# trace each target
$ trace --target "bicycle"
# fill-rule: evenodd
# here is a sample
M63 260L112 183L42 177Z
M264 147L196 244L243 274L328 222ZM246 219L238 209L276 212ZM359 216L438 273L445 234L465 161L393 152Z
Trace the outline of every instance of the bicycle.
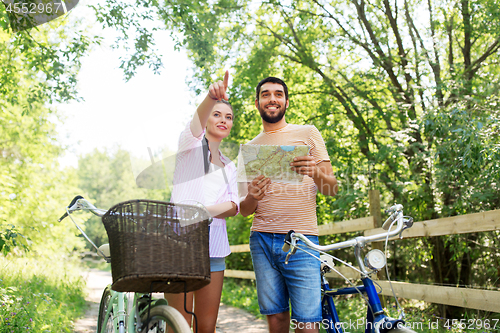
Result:
M201 205L176 204L150 200L133 200L120 203L107 210L97 208L81 196L76 196L66 208L66 212L58 222L69 216L82 235L91 243L101 257L111 264L113 284L106 287L101 298L98 315L97 333L128 333L139 332L143 333L166 332L187 333L191 332L190 327L180 312L168 305L167 301L162 298L153 300L152 292L185 293L198 289L210 283L210 267L208 251L208 226L212 219L207 210ZM97 247L70 215L78 210L86 210L102 218L110 242Z
M365 322L365 333L410 333L415 331L405 326L404 314L395 295L396 301L401 312L398 319L391 318L386 315L375 287L376 283L370 276L382 269L386 264L386 255L378 249L371 250L366 256L364 261L361 257L361 250L369 243L386 239L386 247L389 238L400 234L406 229L411 227L414 220L410 217L403 216L403 206L396 204L385 211L390 215L384 223L382 228L388 232L367 236L363 236L337 243L323 246L314 244L303 235L290 230L285 239L283 251L288 252L285 262L286 264L290 256L295 254L297 250L302 250L321 261L321 281L322 296L321 303L323 319L318 328L323 328L329 333L344 333L347 322L341 322L335 306L333 296L360 294L365 300L368 306ZM361 273L362 286L356 286L335 268L333 259ZM359 269L325 252L354 246L354 253ZM329 271L334 271L346 280L352 286L334 290L330 289L326 275ZM314 254L309 253L307 249L315 250L322 254L319 258ZM391 230L395 222L396 228Z

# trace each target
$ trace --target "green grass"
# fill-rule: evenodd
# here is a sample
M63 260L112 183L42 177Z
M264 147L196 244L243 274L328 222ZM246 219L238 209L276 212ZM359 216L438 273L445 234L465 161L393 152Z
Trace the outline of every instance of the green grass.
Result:
M260 314L258 304L257 297L257 293L255 285L255 281L251 280L247 280L231 278L226 277L224 280L222 295L221 299L222 303L228 305L243 309L248 311L258 318L264 319L264 316Z
M85 285L80 273L80 269L76 262L66 257L58 256L30 258L20 258L12 257L6 258L0 255L0 333L35 332L72 332L73 321L83 313L85 309L84 289Z

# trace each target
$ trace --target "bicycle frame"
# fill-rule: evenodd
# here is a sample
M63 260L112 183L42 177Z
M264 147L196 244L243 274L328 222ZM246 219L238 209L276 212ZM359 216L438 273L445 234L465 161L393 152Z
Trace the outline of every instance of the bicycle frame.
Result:
M343 288L335 290L330 289L329 284L324 275L322 277L322 298L323 326L328 333L344 333L344 324L339 317L332 297L340 295L352 295L360 293L366 293L368 300L368 304L367 315L365 324L365 333L368 333L380 331L381 329L397 327L399 322L404 323L401 319L392 319L387 316L383 310L377 291L372 280L368 277L362 278L363 286L351 287Z

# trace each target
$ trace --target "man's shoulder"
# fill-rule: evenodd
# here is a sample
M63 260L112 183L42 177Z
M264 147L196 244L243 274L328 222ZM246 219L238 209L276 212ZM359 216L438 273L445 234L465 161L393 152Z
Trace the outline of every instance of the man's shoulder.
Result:
M296 137L297 136L302 137L309 137L314 134L315 135L319 133L319 131L314 125L308 124L301 125L297 124L289 124L287 131L289 133L294 133Z
M248 142L246 143L249 144L259 144L260 140L262 140L262 139L264 135L264 133L262 132L260 133L255 137Z
M288 137L308 139L312 136L319 134L318 130L314 125L306 124L287 124L286 127L276 131L270 132L261 132L255 137L246 144L269 144L268 141L274 141L278 138L290 138Z
M314 127L314 125L308 124L288 124L288 125L290 129L305 128L310 128Z
M288 124L287 130L290 131L302 130L305 131L310 131L317 128L313 125L309 124Z

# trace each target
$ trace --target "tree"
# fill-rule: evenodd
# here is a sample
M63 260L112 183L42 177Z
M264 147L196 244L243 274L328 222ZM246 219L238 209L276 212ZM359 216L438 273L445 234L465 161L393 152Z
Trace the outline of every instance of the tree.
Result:
M322 132L339 179L350 186L334 198L321 198L317 201L325 206L321 211L338 219L365 216L367 212L367 188L380 188L385 204L393 201L404 204L408 214L422 220L499 208L499 181L498 90L499 84L500 10L494 0L387 1L341 0L264 1L260 2L171 0L163 3L149 2L145 5L180 37L179 44L187 48L196 68L192 84L198 88L206 86L228 66L233 68L230 96L238 113L232 137L235 142L244 142L259 132L260 122L253 106L253 90L259 80L269 75L282 77L289 84L291 103L287 118L290 122L315 124ZM416 244L433 267L434 283L471 285L474 261L482 252L481 245L492 242L496 235L432 237ZM442 316L458 318L460 310L442 307ZM116 1L101 10L102 17L113 17ZM406 251L399 251L399 258L414 263ZM409 271L402 266L398 272ZM404 265L401 259L397 266Z
M65 198L69 192L75 192L71 179L71 172L60 171L57 160L63 148L55 140L56 135L53 120L59 113L50 105L55 101L64 101L76 98L76 75L80 66L80 59L96 40L88 37L76 24L71 25L66 21L60 19L31 30L16 33L12 33L9 29L6 12L2 9L0 13L0 189L0 238L6 239L16 229L16 240L26 240L20 234L31 240L31 249L38 253L50 249L56 251L69 251L80 245L75 237L76 229L67 224L57 224L57 219L64 210ZM28 245L24 241L20 244Z
M486 133L498 133L498 50L500 46L499 10L493 1L447 1L422 3L409 1L367 1L360 0L328 2L314 0L283 2L275 1L263 2L256 12L247 12L247 22L256 22L250 33L242 33L241 22L225 22L230 26L219 31L219 38L213 39L226 55L240 54L232 58L236 71L233 96L252 96L248 88L267 75L283 76L291 87L293 103L288 116L292 122L314 123L328 140L327 144L337 170L350 172L356 188L365 189L371 185L382 188L386 200L403 203L412 215L421 220L498 208L498 136L491 136ZM434 281L454 285L471 285L472 262L480 254L476 251L477 235L464 237L436 237L424 241L431 251ZM354 189L345 198L342 193L338 202L327 202L347 216L352 212L364 212L355 201L366 200L366 191L361 199ZM237 138L245 139L249 137L248 125L255 117L251 99L243 99L239 109L245 110ZM224 66L220 61L199 68L208 76L211 69ZM455 319L460 311L450 307L442 313ZM238 43L229 33L240 32Z
M23 107L27 103L28 87L24 86L17 89L20 94L17 98L18 105L8 105L2 108L0 132L1 141L0 150L0 221L0 233L7 235L9 230L14 229L31 240L30 248L35 252L50 250L59 251L70 251L79 244L74 237L77 230L69 224L60 224L56 221L64 211L64 206L69 203L69 193L76 191L71 172L60 170L57 159L62 150L55 140L55 125L48 119L53 113L40 102L31 102L28 114ZM22 236L17 236L17 240L23 240ZM27 245L25 241L21 244Z
M0 105L3 109L8 105L20 105L20 98L22 94L27 94L22 105L25 112L29 111L33 102L52 104L54 102L62 102L77 98L76 87L76 76L80 67L80 60L93 44L99 43L100 39L96 37L89 37L77 23L61 19L47 23L35 29L14 33L9 30L8 19L6 13L3 9L0 13L0 45L1 55L0 80L2 84L0 88ZM27 91L22 89L30 87Z
M90 200L97 208L107 209L121 202L134 199L146 199L168 201L170 197L170 187L164 183L163 186L157 186L161 189L153 189L139 188L136 183L136 180L132 171L131 158L129 152L120 148L110 150L96 150L79 158L77 174L79 188L83 190L82 194L85 198ZM85 222L85 231L94 243L98 246L108 242L106 232L100 218L89 215ZM87 244L87 248L94 249L91 245Z

